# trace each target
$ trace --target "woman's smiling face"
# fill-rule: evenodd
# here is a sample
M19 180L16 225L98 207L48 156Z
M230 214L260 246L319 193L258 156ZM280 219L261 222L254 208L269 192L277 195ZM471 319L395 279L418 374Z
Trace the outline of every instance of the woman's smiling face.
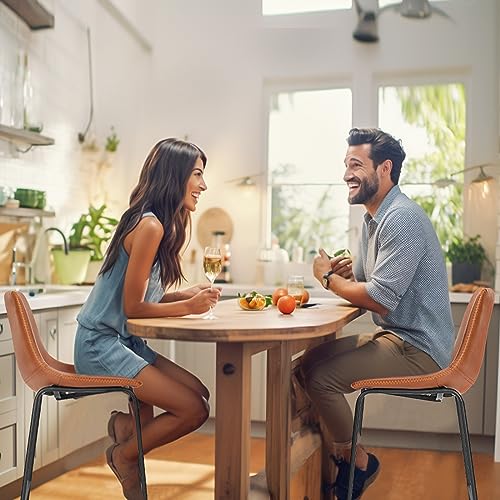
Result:
M207 189L203 176L204 172L204 166L202 161L200 157L198 157L193 167L192 172L187 183L183 206L188 210L192 212L196 210L196 205L198 202L201 192Z

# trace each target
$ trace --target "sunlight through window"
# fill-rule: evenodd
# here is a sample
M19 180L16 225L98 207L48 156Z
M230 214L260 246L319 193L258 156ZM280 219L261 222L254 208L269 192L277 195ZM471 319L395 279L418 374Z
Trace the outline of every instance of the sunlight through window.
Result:
M347 9L352 8L352 0L262 0L262 11L263 15L295 14L300 13Z

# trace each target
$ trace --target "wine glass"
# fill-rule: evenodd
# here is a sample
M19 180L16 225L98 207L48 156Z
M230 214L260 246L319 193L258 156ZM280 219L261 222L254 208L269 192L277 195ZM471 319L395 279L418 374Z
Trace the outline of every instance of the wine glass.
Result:
M288 294L294 297L296 302L296 308L301 306L302 297L304 293L304 280L303 276L288 276L287 284Z
M205 275L210 282L210 287L211 289L216 278L222 270L222 257L220 248L209 247L205 247L204 251L203 264L204 271ZM213 309L211 305L209 311L202 319L215 319L216 317L213 313Z

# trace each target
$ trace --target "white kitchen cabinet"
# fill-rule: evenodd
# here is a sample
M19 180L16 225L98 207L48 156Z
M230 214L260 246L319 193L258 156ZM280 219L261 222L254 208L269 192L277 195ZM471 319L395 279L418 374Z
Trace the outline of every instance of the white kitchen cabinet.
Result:
M116 394L108 393L103 395L89 396L78 399L71 399L57 402L59 413L59 429L60 455L65 456L87 445L99 440L107 435L107 421L112 410L117 409L127 412L127 397L123 394ZM80 309L80 306L59 309L58 316L59 342L59 360L73 364L73 354L74 340L77 326L76 317Z
M57 402L51 397L43 397L35 454L34 470L51 463L58 459L60 454L60 450L58 432L58 413ZM53 357L57 358L58 345L58 330L57 326L58 316L57 310L56 309L41 313L34 314L35 320L43 343L46 349ZM24 385L24 436L25 444L27 444L31 420L32 407L35 394L28 386Z
M6 316L0 316L0 487L16 479L22 475L24 463L24 397L23 390L24 384L19 373L16 369L15 358L9 323Z
M446 398L440 403L423 402L417 400L380 395L372 395L365 399L365 407L363 421L363 428L368 429L410 431L441 433L458 433L458 427L455 402L450 398ZM473 386L464 396L470 433L480 435L493 435L495 418L497 367L497 363L499 323L499 306L496 304L490 327L484 363L477 380ZM371 314L365 314L348 325L343 331L343 335L374 332L375 326L371 320ZM456 333L457 333L467 304L452 304L452 310ZM346 396L353 410L358 392Z
M58 402L52 397L45 397L42 406L39 435L39 440L41 448L42 467L58 459L60 455L60 442L58 432L59 423ZM57 359L58 355L58 339L59 335L58 326L58 314L57 310L40 313L37 317L41 338L49 354Z

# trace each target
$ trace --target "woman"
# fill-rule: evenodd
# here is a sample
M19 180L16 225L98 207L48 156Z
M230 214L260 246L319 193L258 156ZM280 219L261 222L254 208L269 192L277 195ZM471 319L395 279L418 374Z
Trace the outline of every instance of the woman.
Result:
M217 303L220 295L220 288L210 288L208 284L194 286L183 291L163 292L169 287L179 285L183 278L180 253L186 241L186 232L191 223L190 212L195 211L200 194L207 189L203 176L206 163L206 155L194 144L175 139L165 139L156 144L145 161L137 185L131 193L129 207L122 216L108 250L101 271L89 297L78 316L78 326L75 344L75 366L77 373L133 377L144 384L134 391L141 402L141 417L144 452L173 441L200 427L209 416L209 391L195 376L152 350L143 340L128 333L126 323L128 318L179 316L204 313ZM107 462L121 483L124 495L128 499L141 498L137 463L138 453L134 432L134 421L131 413L113 412L108 424L108 431L115 443L106 451ZM153 405L166 411L154 418Z

